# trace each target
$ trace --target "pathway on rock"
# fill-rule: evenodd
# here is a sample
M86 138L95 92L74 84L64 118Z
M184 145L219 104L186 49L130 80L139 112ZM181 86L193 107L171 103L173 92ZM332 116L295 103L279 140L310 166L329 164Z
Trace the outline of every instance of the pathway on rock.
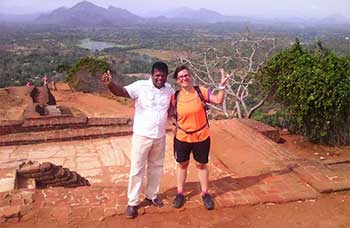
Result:
M52 92L56 99L58 105L63 106L69 107L74 113L74 108L83 113L88 117L124 117L128 118L133 116L134 110L133 105L131 101L124 98L114 98L119 100L121 102L118 102L115 100L104 97L98 96L92 94L79 92L72 92L68 85L64 83L57 83L57 91L52 91Z
M350 171L339 165L331 167L315 162L311 162L291 154L280 145L268 139L237 120L223 120L211 122L212 141L213 143L209 165L210 175L210 190L215 199L216 207L230 207L238 205L252 205L260 203L278 203L317 198L324 192L350 189ZM130 156L131 136L115 137L65 142L58 142L30 145L0 147L0 169L15 167L23 161L32 160L40 162L50 162L72 170L89 180L91 186L72 189L62 188L53 188L38 190L31 190L34 194L35 201L32 206L37 209L34 213L39 213L42 220L46 216L60 224L65 221L73 222L80 217L93 221L97 221L109 216L123 214L127 201L126 193L130 163ZM171 207L172 201L176 193L176 179L175 175L176 165L173 155L172 143L173 139L172 133L167 133L167 139L166 154L161 189L161 196L165 204L164 208L144 207L140 208L141 213L156 213L176 210ZM184 208L203 208L200 195L200 188L194 161L190 165L187 183L185 187L186 201ZM58 208L63 210L62 214L57 212Z
M288 164L292 164L298 158L290 153L278 144L260 134L260 133L250 128L238 120L223 120L213 122L211 127L212 145L212 153L220 159L231 170L240 176L255 176L285 169Z

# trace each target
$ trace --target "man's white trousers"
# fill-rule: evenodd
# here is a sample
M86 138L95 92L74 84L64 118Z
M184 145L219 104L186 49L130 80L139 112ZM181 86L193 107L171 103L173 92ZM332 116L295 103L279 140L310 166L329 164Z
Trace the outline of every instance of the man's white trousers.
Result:
M137 135L133 135L132 141L131 158L131 164L129 180L128 189L128 205L133 206L137 206L140 202L139 198L141 191L144 177L146 171L147 180L145 192L146 198L151 199L151 200L156 198L158 194L160 185L160 180L163 173L163 165L165 153L165 136L161 138L157 139L153 139L142 136Z

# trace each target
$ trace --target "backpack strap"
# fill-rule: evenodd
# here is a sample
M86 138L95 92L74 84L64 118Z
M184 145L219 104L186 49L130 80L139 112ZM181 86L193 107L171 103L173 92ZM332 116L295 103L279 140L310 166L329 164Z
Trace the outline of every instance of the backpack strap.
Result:
M174 112L175 124L176 128L177 128L183 131L188 134L192 134L199 131L203 129L207 126L210 127L209 124L207 113L206 111L209 109L207 104L206 103L203 95L199 87L200 86L194 86L194 88L196 91L201 101L203 108L205 112L206 120L206 124L204 125L200 128L196 130L192 131L187 131L181 128L178 124L178 118L177 107L178 97L180 90L175 91L174 98Z
M206 112L209 108L200 89L201 88L197 85L195 86L194 87L194 88L196 91L202 103L203 108L204 108L206 119L206 120L208 127L210 127L209 124L207 112Z
M175 124L177 128L179 128L177 119L178 120L177 105L178 101L178 97L180 90L176 90L174 96L174 110L173 110L174 112Z

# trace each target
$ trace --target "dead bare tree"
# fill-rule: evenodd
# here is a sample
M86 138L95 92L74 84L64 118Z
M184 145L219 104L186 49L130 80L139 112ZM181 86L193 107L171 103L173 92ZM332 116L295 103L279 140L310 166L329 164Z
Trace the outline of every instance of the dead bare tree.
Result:
M259 108L265 101L269 94L262 95L261 97L252 96L250 89L254 86L255 82L253 76L258 70L276 47L276 42L275 38L268 38L264 37L259 39L249 37L234 41L233 41L228 48L220 53L216 48L208 48L203 54L202 60L194 60L184 57L180 57L179 60L182 64L186 64L191 68L194 78L204 85L210 88L215 92L218 88L219 76L219 68L224 68L231 76L226 87L226 93L224 101L221 106L210 105L211 109L223 114L227 117L250 118L255 110Z

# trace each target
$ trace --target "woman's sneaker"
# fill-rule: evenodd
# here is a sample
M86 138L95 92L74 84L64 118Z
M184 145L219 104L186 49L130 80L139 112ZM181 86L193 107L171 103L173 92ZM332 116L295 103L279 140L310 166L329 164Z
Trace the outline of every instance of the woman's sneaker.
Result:
M214 203L211 196L209 195L211 194L205 193L206 194L202 195L203 202L205 207L209 210L215 209L214 208Z
M182 194L177 194L173 202L173 207L176 208L180 208L184 205L185 199L184 195Z

